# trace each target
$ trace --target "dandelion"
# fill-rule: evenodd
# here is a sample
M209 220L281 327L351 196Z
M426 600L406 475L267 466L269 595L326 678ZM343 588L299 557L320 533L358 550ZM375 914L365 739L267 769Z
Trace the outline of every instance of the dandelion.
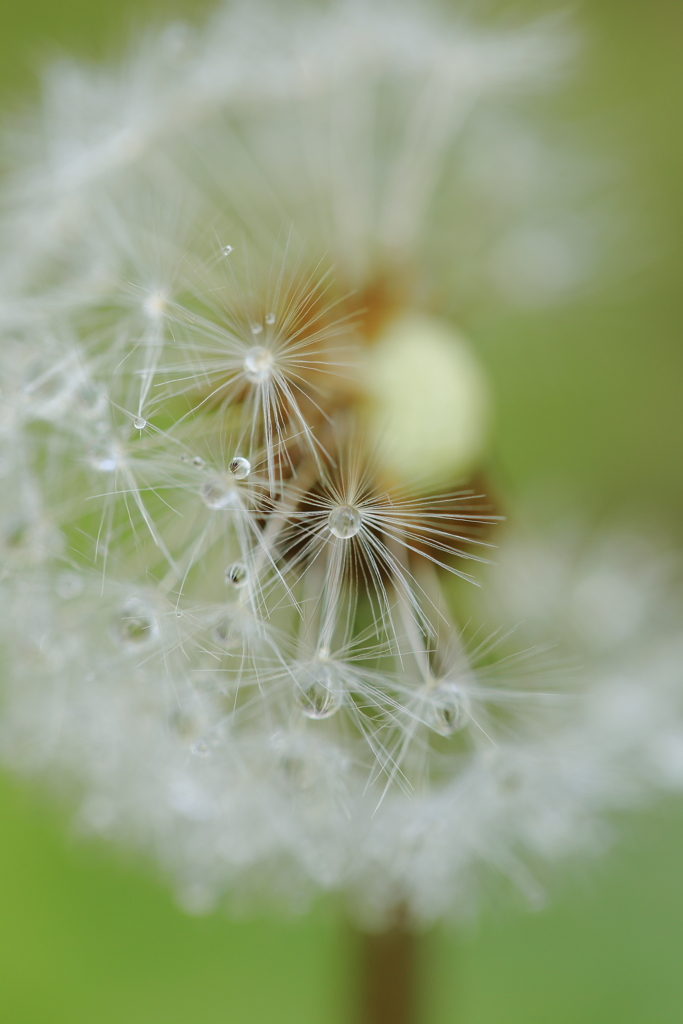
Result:
M433 12L338 3L325 9L240 6L219 11L202 31L147 38L122 71L56 67L47 81L45 106L25 128L25 154L4 185L1 462L2 618L8 673L1 734L4 757L24 772L67 777L75 783L83 827L155 852L188 909L205 910L252 884L293 905L321 890L342 892L362 925L382 929L400 915L411 925L470 910L477 876L493 868L538 902L533 864L592 844L601 812L624 801L631 750L640 744L639 779L651 778L664 729L671 750L680 740L668 712L678 700L667 680L650 691L633 662L629 687L654 724L647 737L613 727L623 694L605 663L579 685L545 668L542 645L553 640L556 620L528 646L512 628L533 587L502 569L513 609L500 600L503 627L472 623L473 594L500 516L478 488L461 481L479 470L491 416L486 380L469 345L451 325L447 295L468 287L492 287L489 212L468 222L465 166L472 161L500 96L552 74L563 47L547 26L499 33L450 24ZM493 220L505 231L526 216L502 192ZM543 565L545 556L527 555L520 567Z

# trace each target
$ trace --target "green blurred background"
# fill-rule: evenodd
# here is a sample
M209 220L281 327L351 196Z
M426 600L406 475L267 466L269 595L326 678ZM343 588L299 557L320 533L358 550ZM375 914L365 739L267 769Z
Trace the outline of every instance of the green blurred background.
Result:
M572 6L572 19L586 42L574 76L553 101L554 116L587 147L613 161L614 173L604 198L630 218L624 242L637 258L589 295L562 307L513 313L492 325L483 317L465 326L478 338L498 399L497 457L511 492L520 494L545 478L559 482L596 522L628 512L665 525L674 538L682 539L683 437L681 406L683 371L683 5L671 0L588 0ZM70 837L68 825L32 791L7 778L0 784L0 1021L10 1024L290 1024L340 1024L353 1018L354 946L334 905L322 903L305 919L230 921L218 915L198 920L184 915L149 868ZM681 1024L683 1013L683 808L672 803L617 823L623 838L614 852L555 881L550 908L531 914L508 907L486 910L476 926L457 932L442 929L424 938L425 1024ZM153 17L198 16L211 4L186 0L20 0L5 0L0 10L0 107L12 112L37 93L35 68L60 50L95 58L118 52L132 27ZM485 4L514 14L558 10L552 3ZM486 344L495 325L497 344Z

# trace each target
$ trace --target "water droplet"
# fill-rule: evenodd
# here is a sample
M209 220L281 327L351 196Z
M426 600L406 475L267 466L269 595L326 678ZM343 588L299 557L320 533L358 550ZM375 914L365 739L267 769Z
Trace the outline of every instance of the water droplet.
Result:
M192 465L198 468L203 468L205 464L204 459L199 456L195 456L191 458Z
M263 325L257 322L250 323L250 330L253 335L257 335L263 332Z
M92 420L101 418L107 410L108 402L105 391L100 387L92 383L86 382L80 386L76 394L77 400L81 413L87 418Z
M246 567L243 563L237 562L226 568L224 575L225 582L233 587L240 588L246 585L248 578L248 571Z
M120 458L120 454L115 444L111 440L103 439L94 446L89 453L88 458L90 464L93 468L102 472L111 472L117 469Z
M230 245L226 245L221 248L221 251L224 256L228 256L233 251L233 247Z
M212 477L204 482L201 488L200 493L202 500L207 507L214 510L223 510L235 505L235 488L226 481L218 477Z
M30 535L31 525L29 521L22 519L16 519L7 526L4 532L3 539L6 546L11 549L17 549L21 547Z
M180 59L188 48L192 38L192 34L189 26L180 22L175 23L171 23L165 28L161 34L160 39L162 50L164 55L169 61L174 62Z
M167 305L167 296L162 292L156 292L148 295L145 299L143 303L144 310L148 317L153 320L157 320L165 313Z
M466 694L451 682L443 681L428 692L428 704L426 718L429 725L440 735L449 736L463 728L468 720L468 703Z
M341 693L336 674L331 666L323 662L316 662L302 668L296 691L296 698L303 714L310 719L319 720L328 718L335 714L341 706Z
M147 423L146 419L140 416L135 416L133 419L133 424L134 428L138 430L142 430L146 427Z
M328 517L328 525L331 532L337 537L341 539L348 539L354 536L360 531L362 524L362 520L361 515L357 508L350 505L341 505L334 508L330 513Z
M265 323L269 325L273 325L276 321L276 317L274 313L270 312L265 315Z
M227 617L218 621L213 628L212 635L216 643L225 648L229 648L235 646L237 642L237 638L235 634L235 630L231 619Z
M235 456L231 461L229 465L229 471L236 479L241 480L246 479L249 475L251 471L251 464L249 460L240 456Z
M78 596L83 592L84 586L84 582L82 578L78 573L71 571L64 571L59 574L56 579L54 584L54 588L56 595L64 600L68 600Z
M191 752L194 756L202 758L208 758L211 753L211 745L206 738L200 738L194 743L190 747Z
M159 625L156 617L149 605L139 599L135 598L126 602L120 610L116 622L116 630L117 638L127 646L136 647L146 645L156 640L159 635Z
M273 356L271 351L261 346L255 346L247 352L244 361L244 368L245 374L248 380L253 383L260 383L267 379L270 375L273 365Z
M169 715L169 723L178 735L186 739L190 739L197 736L202 727L201 717L197 714L195 709L178 707Z

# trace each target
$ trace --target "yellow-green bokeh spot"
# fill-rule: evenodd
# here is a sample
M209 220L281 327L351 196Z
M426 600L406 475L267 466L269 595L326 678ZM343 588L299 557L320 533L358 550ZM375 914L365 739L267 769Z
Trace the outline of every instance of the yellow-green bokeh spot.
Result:
M369 396L367 425L369 441L376 453L379 463L389 475L403 484L425 488L446 487L473 466L484 449L491 417L491 402L486 378L467 342L445 321L419 313L409 313L393 320L384 328L368 352L364 382Z

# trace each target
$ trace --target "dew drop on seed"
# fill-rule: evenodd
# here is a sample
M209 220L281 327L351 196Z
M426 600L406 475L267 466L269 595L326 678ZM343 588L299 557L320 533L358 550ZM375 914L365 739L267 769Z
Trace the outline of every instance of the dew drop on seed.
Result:
M248 581L248 571L245 565L239 561L226 568L224 575L226 584L236 588L240 588L246 585Z
M148 295L145 299L143 304L145 312L150 319L157 320L164 314L167 306L167 296L162 292L156 292Z
M84 582L81 576L77 572L67 570L60 573L55 580L54 589L57 596L64 600L72 599L78 596L83 592L84 586Z
M85 383L77 390L76 397L80 413L90 420L101 418L106 411L108 404L107 397L103 389L91 383Z
M116 633L119 640L129 647L140 647L156 640L159 635L159 625L152 609L144 602L137 599L133 599L125 603L118 614L116 622Z
M147 423L146 419L139 416L133 417L133 424L134 428L138 430L142 430L146 427Z
M31 524L28 520L22 519L15 519L8 524L4 530L3 535L4 545L11 550L19 550L24 547L28 546L31 534Z
M265 319L265 323L268 325L273 325L276 321L276 317L274 313L271 312L266 314Z
M88 456L88 460L93 468L102 472L111 472L117 469L119 462L119 454L116 447L111 441L103 440L95 445L91 450Z
M200 729L198 717L192 709L180 707L174 710L169 716L169 724L179 736L189 739L196 736Z
M333 535L341 539L348 539L356 535L361 528L362 523L361 514L355 507L348 505L341 505L334 508L330 513L328 517L328 526Z
M240 456L235 456L231 461L229 465L229 472L238 480L242 480L247 478L251 471L251 464L249 460Z
M204 467L205 463L204 459L199 456L194 456L191 460L193 467L200 468Z
M226 245L221 248L221 251L224 256L228 256L233 251L233 247L230 245Z
M221 510L229 508L234 504L235 494L234 488L230 486L227 482L217 477L213 477L205 481L200 490L201 499L208 508L215 510Z
M427 723L440 735L449 736L463 728L467 721L468 714L466 697L456 686L448 682L441 682L429 693L429 703L426 716Z
M210 756L211 750L209 742L205 738L201 738L191 745L190 749L192 754L197 757L206 758Z
M212 637L215 642L222 647L227 649L232 648L238 645L238 638L232 621L228 616L219 620L214 626L212 630Z
M306 666L299 679L296 691L296 700L303 714L310 719L319 720L328 718L335 714L341 706L341 697L335 676L330 666L322 663L311 666Z
M250 330L253 335L257 335L263 333L263 327L259 322L254 322L250 324Z
M271 351L261 346L254 346L247 353L244 359L244 368L245 374L248 380L253 383L260 383L267 379L272 369L273 361L273 356Z

